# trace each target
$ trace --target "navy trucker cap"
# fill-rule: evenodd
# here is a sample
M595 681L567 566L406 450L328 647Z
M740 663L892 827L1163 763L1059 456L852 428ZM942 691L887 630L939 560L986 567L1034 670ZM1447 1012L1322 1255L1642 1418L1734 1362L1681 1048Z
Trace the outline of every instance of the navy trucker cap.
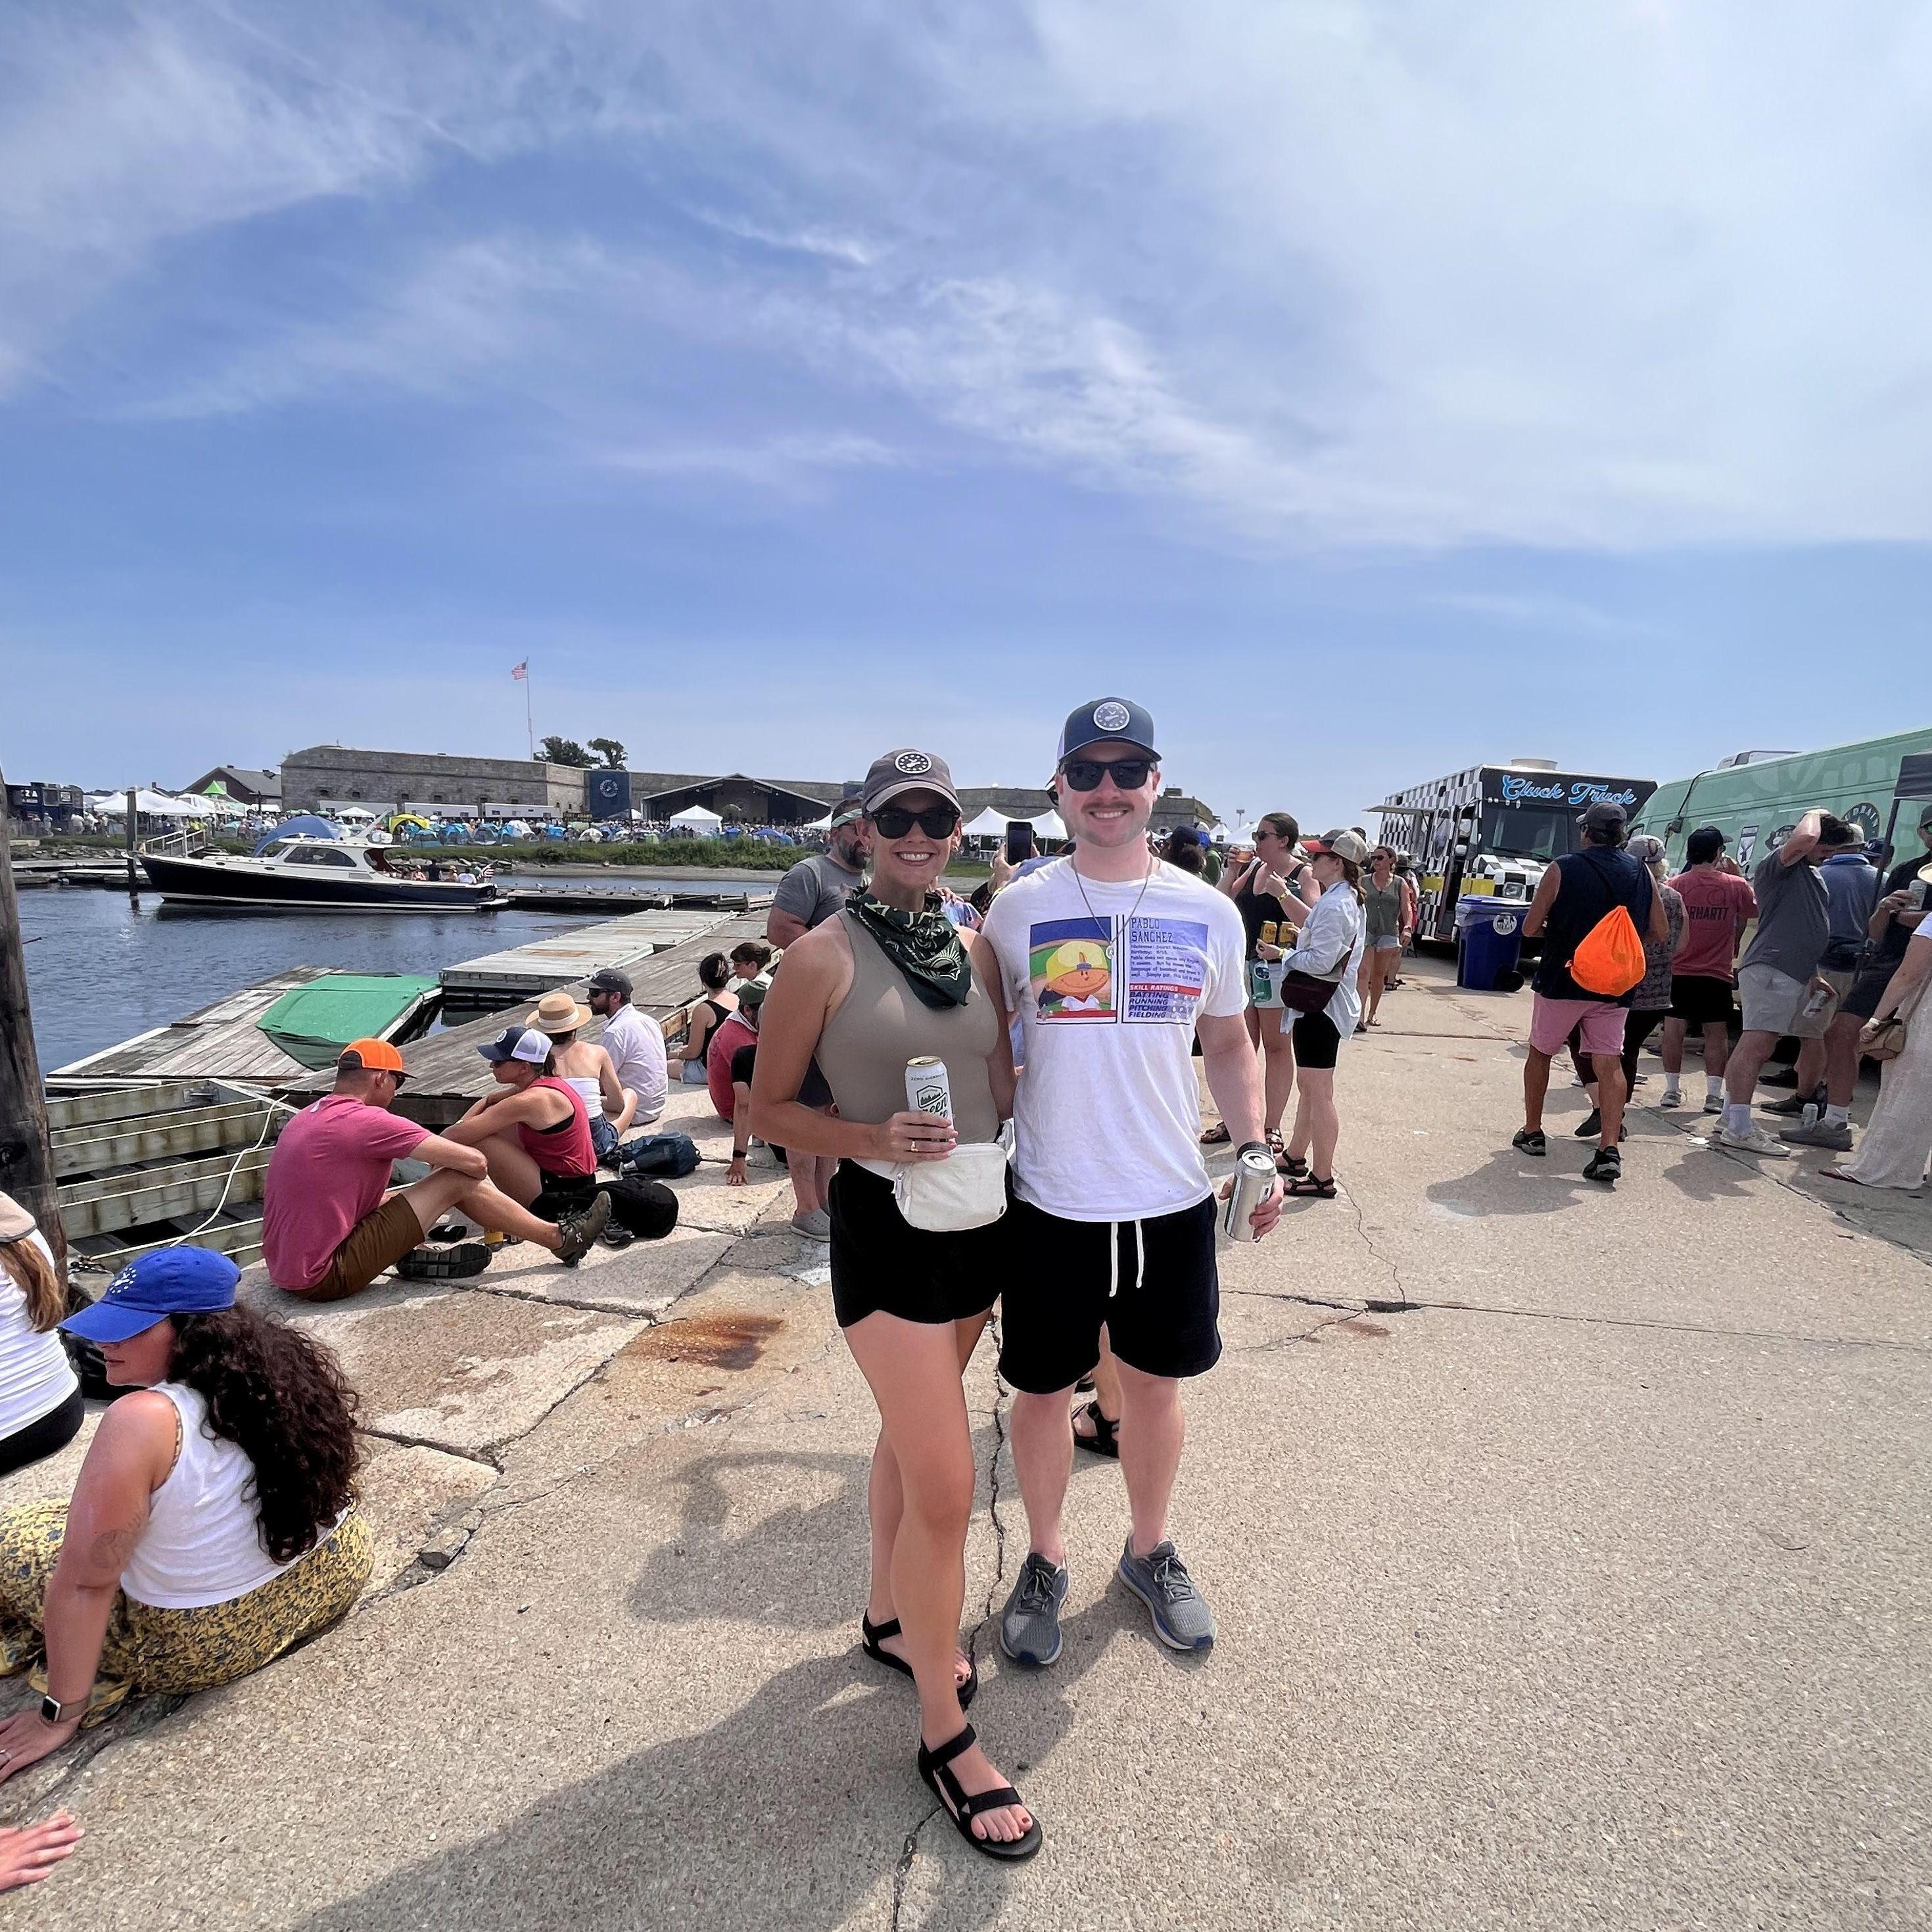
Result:
M1082 705L1069 715L1061 731L1058 758L1060 764L1092 745L1105 742L1121 742L1132 746L1157 759L1151 716L1143 706L1119 698L1102 698Z
M98 1344L120 1342L144 1331L171 1315L214 1312L232 1307L241 1270L227 1255L201 1247L183 1246L152 1250L135 1257L113 1280L99 1300L60 1322L61 1330Z

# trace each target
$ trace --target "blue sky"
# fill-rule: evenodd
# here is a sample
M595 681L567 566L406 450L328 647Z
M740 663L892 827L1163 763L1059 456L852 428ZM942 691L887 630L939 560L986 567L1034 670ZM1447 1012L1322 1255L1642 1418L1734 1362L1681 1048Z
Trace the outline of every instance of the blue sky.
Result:
M640 766L838 778L906 741L944 751L962 782L1037 782L1066 708L1108 690L1142 698L1160 721L1168 776L1220 807L1353 820L1387 788L1514 754L1662 779L1748 746L1810 746L1932 721L1925 673L1932 437L1931 16L1922 7L1515 0L1472 10L1344 0L1011 0L840 4L94 4L18 0L0 16L0 755L10 776L170 782L322 740L514 756L524 747L518 659L532 661L538 730L620 737Z

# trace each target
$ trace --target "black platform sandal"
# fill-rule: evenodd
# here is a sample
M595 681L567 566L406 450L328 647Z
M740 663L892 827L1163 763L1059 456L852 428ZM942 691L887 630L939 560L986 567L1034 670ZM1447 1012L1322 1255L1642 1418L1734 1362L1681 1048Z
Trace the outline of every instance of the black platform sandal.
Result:
M874 1626L862 1612L862 1649L868 1657L911 1679L915 1676L910 1664L904 1659L882 1649L883 1641L902 1634L902 1622L896 1618ZM976 1665L970 1660L968 1676L956 1687L956 1695L962 1712L969 1706L980 1686Z
M932 1750L921 1744L916 1760L920 1777L938 1798L959 1833L976 1851L1003 1862L1019 1862L1030 1858L1040 1850L1044 1838L1037 1818L1033 1820L1024 1836L1011 1841L997 1841L980 1837L971 1831L971 1820L987 1811L1025 1804L1018 1792L1009 1785L970 1796L948 1767L954 1760L976 1742L976 1735L970 1724L952 1739Z
M1334 1199L1338 1192L1334 1177L1324 1178L1314 1176L1311 1172L1289 1178L1284 1190L1287 1197Z
M1094 1425L1094 1436L1084 1436L1076 1426L1072 1433L1076 1446L1104 1456L1117 1460L1120 1455L1116 1433L1119 1424L1105 1417L1096 1398L1086 1405L1083 1413Z

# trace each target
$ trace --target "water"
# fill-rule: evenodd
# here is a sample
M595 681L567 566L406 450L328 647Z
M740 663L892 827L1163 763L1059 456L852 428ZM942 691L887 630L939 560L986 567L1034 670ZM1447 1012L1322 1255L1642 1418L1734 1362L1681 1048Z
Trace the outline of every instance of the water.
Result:
M77 888L27 890L18 896L34 1035L42 1068L48 1071L175 1020L283 969L306 964L354 971L434 974L448 965L596 921L601 915L517 910L356 914L255 912L169 906L149 895L134 907L124 892ZM640 890L676 889L668 880L626 880ZM584 890L584 880L557 880L556 890Z

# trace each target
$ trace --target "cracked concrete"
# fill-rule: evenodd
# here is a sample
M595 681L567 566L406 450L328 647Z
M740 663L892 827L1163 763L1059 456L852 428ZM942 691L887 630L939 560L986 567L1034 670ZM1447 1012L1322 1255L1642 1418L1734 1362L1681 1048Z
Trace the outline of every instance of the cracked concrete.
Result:
M371 1430L412 1429L372 1457L369 1501L390 1576L346 1624L254 1678L178 1706L152 1700L74 1755L1 1788L9 1815L38 1814L56 1788L89 1828L81 1851L34 1899L48 1927L626 1928L1335 1927L1919 1927L1932 1894L1932 1653L1922 1606L1932 1598L1923 1472L1932 1441L1932 1282L1919 1222L1856 1224L1786 1180L1758 1174L1640 1107L1615 1194L1581 1183L1578 1094L1554 1093L1547 1162L1512 1159L1524 1000L1458 993L1425 964L1341 1064L1342 1200L1292 1203L1275 1239L1223 1252L1223 1364L1194 1389L1174 1526L1222 1630L1205 1660L1167 1654L1111 1575L1126 1518L1118 1465L1077 1456L1066 1514L1071 1579L1063 1658L1043 1673L1011 1666L992 1634L1021 1527L991 1343L968 1372L982 1485L967 1553L980 1730L1043 1822L1047 1850L1018 1872L994 1868L958 1841L912 1770L916 1718L907 1688L857 1654L872 1409L773 1181L728 1192L711 1165L677 1186L695 1206L680 1244L593 1255L573 1276L514 1250L479 1285L404 1286L322 1311L369 1391Z

